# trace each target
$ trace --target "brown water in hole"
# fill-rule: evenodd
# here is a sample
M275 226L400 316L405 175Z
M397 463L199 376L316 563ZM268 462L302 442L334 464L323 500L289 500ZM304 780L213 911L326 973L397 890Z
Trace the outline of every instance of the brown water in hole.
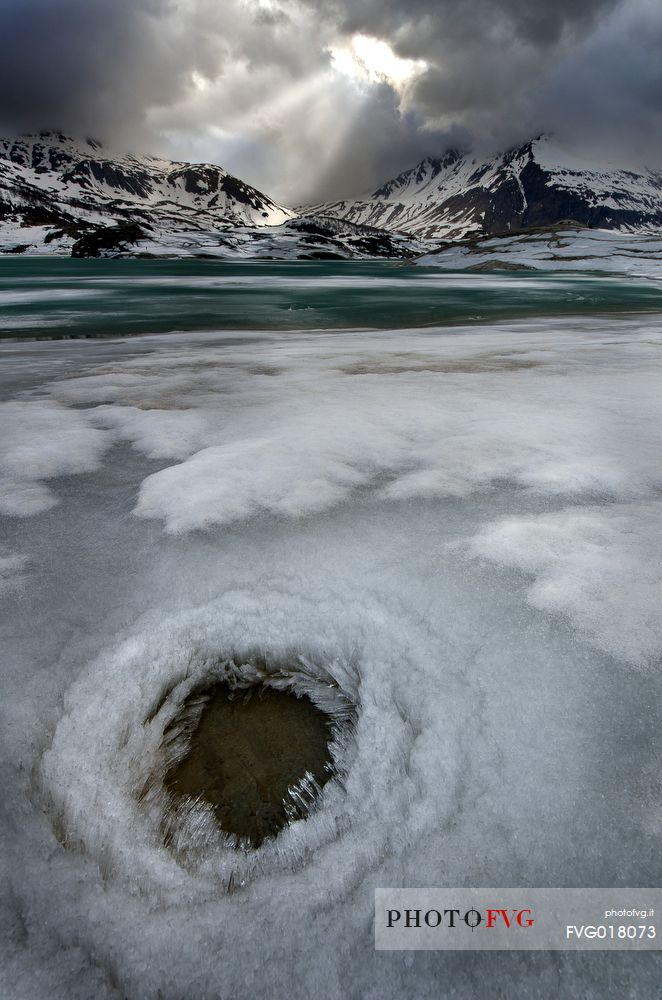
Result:
M329 748L331 736L331 719L307 698L267 688L257 687L230 699L227 687L218 686L203 709L198 726L192 736L186 757L167 772L165 785L172 797L187 796L201 798L212 806L221 829L249 841L256 848L265 838L276 835L288 822L284 804L288 788L294 785L309 771L321 787L332 775Z

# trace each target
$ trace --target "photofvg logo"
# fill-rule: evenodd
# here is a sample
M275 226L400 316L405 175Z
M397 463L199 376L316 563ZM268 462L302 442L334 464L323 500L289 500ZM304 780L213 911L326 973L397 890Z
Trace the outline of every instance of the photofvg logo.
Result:
M478 929L493 930L503 925L508 931L514 928L531 928L535 921L531 907L499 907L489 907L482 911L473 907L463 911L459 908L447 908L442 911L434 908L423 910L421 908L389 909L387 915L387 928L391 929L402 922L404 928L420 928L424 926L433 929L441 927L451 929L469 929L472 933Z
M662 889L630 889L460 888L454 889L375 889L375 947L380 950L583 950L609 949L652 950L660 947L655 921L656 913L662 913Z

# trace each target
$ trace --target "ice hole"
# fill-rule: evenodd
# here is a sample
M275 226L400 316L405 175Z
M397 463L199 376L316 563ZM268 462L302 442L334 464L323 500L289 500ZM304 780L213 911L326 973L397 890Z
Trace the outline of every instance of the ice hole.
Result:
M244 846L259 847L265 839L276 836L288 823L306 816L315 803L323 786L335 773L329 746L333 737L331 716L316 706L308 697L261 684L234 690L221 682L211 688L191 695L164 734L164 742L171 740L177 747L165 776L165 786L175 809L187 800L209 804L221 830Z

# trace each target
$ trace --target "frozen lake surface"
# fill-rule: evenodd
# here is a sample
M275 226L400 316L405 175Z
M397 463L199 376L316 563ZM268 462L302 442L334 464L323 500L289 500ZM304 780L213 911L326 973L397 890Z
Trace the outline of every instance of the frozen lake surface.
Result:
M383 998L504 995L527 997L653 998L662 977L659 955L523 953L374 953L373 889L382 886L656 886L662 884L660 747L662 620L661 312L629 282L598 317L581 308L517 308L527 290L489 276L513 317L442 325L405 324L406 304L397 302L395 329L368 330L364 314L331 330L277 329L279 323L124 339L0 343L2 688L2 947L6 997L327 998ZM182 857L163 847L157 808L147 809L137 793L157 767L163 731L190 692L226 659L260 662L267 675L285 661L297 664L292 682L323 706L340 695L355 707L355 730L344 748L344 778L325 784L317 811L253 851L241 853L213 838ZM52 298L32 298L47 320L68 289L59 261L51 276ZM555 276L547 301L576 293L576 277ZM3 294L27 291L16 281Z

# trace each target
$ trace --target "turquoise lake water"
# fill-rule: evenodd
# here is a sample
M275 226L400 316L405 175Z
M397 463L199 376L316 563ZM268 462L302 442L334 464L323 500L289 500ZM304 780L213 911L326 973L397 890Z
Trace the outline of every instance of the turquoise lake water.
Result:
M126 260L82 260L43 258L0 259L0 337L105 336L216 329L255 329L278 330L343 329L355 327L392 328L490 321L511 317L653 311L662 308L662 287L649 280L623 276L550 272L495 273L451 272L393 262L249 262Z

